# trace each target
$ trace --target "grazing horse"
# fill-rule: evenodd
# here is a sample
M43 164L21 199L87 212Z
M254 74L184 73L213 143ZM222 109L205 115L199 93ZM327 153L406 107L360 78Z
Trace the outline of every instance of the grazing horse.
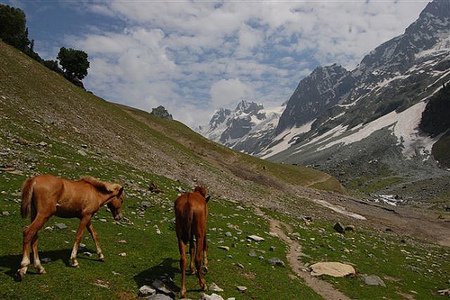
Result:
M78 263L76 259L78 248L85 228L87 228L95 243L99 260L104 259L98 240L97 234L91 223L91 217L98 211L101 206L106 204L111 211L115 220L119 220L123 216L121 210L123 199L123 187L117 184L103 182L91 177L84 177L77 181L72 181L56 177L52 175L41 175L28 179L23 183L22 192L21 214L24 219L31 214L31 224L23 230L23 258L21 262L21 267L17 272L18 277L21 281L25 275L30 262L30 246L32 247L34 255L34 266L38 269L40 274L45 274L45 270L40 262L37 248L38 244L38 232L43 225L54 215L65 218L80 218L80 223L76 235L76 240L70 258L73 267L79 267Z
M175 211L176 234L177 234L180 256L180 266L182 277L181 289L180 294L181 298L186 298L186 280L185 275L187 263L186 254L186 247L189 242L190 262L190 269L191 273L195 274L194 267L194 260L200 286L202 290L207 290L206 280L203 277L203 273L207 273L207 254L208 246L206 236L206 225L208 210L207 206L210 196L206 197L207 191L202 187L197 186L194 191L183 194L177 198L174 205ZM196 248L194 244L194 235L196 239ZM203 255L203 268L202 265L202 253ZM195 251L195 259L194 256L194 249Z

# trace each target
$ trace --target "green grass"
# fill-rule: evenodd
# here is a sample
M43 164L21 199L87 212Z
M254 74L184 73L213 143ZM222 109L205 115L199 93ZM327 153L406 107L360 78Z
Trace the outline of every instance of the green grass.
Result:
M81 297L100 299L131 298L137 297L139 287L163 276L172 278L173 282L167 285L178 292L181 278L179 270L179 255L173 221L173 201L176 197L179 183L162 178L158 180L159 186L167 192L161 195L142 194L146 187L144 183L138 184L140 180L155 180L152 174L140 174L131 178L137 185L129 189L124 204L124 214L134 225L123 223L116 225L107 211L103 207L92 221L98 233L105 257L105 262L96 261L96 254L89 258L79 251L78 258L81 267L77 270L69 266L69 258L79 220L53 217L44 227L54 227L55 222L62 222L68 225L67 229L40 230L40 258L50 258L52 262L44 264L47 274L37 275L33 266L22 282L14 281L14 275L21 261L21 231L30 221L20 219L17 190L25 177L2 172L1 179L5 184L0 195L0 211L8 211L11 215L0 217L0 242L2 246L0 252L0 297L5 298L20 298L75 299ZM268 235L268 224L264 219L253 218L249 219L253 212L229 202L213 198L209 204L210 214L208 225L209 255L209 272L206 276L209 285L214 282L226 291L220 295L227 297L236 297L240 299L270 299L279 298L279 291L283 291L283 297L291 299L300 294L308 295L308 299L318 299L317 295L298 280L293 280L287 275L293 273L289 268L273 267L265 260L274 257L285 260L285 247L279 240ZM187 284L189 296L195 299L200 296L197 280L194 276L188 276ZM95 245L86 231L83 240L90 252L95 253ZM252 233L264 237L265 241L259 243L248 241L246 237ZM141 213L140 201L147 201L153 205ZM239 285L248 286L248 291L244 294L239 293L235 287ZM248 256L252 248L266 259ZM230 251L219 249L220 244L230 246ZM161 235L156 234L155 225L162 231ZM275 252L268 252L271 246L275 247ZM127 254L124 258L118 255L123 252ZM230 232L233 236L227 237L226 232ZM126 240L124 245L118 240ZM244 268L236 266L240 263ZM274 289L273 282L277 283Z
M356 276L341 278L335 278L327 276L322 276L323 279L331 283L340 290L353 299L405 299L404 295L410 295L416 299L431 299L439 297L438 290L449 288L450 264L450 248L442 247L399 235L391 232L382 232L372 229L361 227L357 227L355 232L347 232L343 235L335 232L330 223L316 220L310 223L306 223L295 218L289 218L281 215L271 214L274 216L293 226L293 232L298 234L291 235L302 245L302 250L305 255L303 262L310 265L322 261L336 261L353 265L357 272ZM379 276L385 283L387 287L366 285L361 278L362 274Z

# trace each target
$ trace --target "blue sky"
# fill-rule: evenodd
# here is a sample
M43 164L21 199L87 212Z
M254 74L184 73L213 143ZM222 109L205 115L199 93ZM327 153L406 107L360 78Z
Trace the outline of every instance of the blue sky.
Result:
M428 1L408 1L394 0L372 1L288 1L214 1L92 0L16 0L8 1L0 0L0 3L18 7L25 11L30 38L35 40L35 50L44 59L55 59L61 46L84 50L89 56L90 66L87 77L83 81L86 88L106 100L128 105L149 111L162 104L178 120L192 127L207 124L217 108L234 108L241 99L262 103L266 107L279 106L290 98L299 81L317 67L336 63L352 70L366 54L385 41L403 33L407 26L416 20Z

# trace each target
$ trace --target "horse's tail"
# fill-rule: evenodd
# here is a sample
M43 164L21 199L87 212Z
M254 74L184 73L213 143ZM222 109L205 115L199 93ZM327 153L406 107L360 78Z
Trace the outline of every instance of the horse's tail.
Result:
M22 193L21 212L22 218L26 218L30 214L32 198L33 194L33 189L35 182L34 178L30 178L25 181L22 186Z

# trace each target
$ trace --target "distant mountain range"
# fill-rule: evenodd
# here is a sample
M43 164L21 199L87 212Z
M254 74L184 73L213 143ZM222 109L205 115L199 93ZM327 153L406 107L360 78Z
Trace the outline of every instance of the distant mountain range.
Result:
M433 152L433 147L439 140L448 138L448 129L440 134L428 134L419 128L423 113L429 100L446 84L450 84L450 1L433 1L426 6L417 20L406 29L405 33L382 44L365 56L357 67L350 71L336 64L317 68L307 77L302 79L285 106L268 110L253 102L242 101L234 111L221 109L213 117L210 123L198 131L206 137L234 149L277 162L311 165L339 177L347 185L360 187L364 192L392 192L405 194L406 187L421 186L416 183L435 177L435 182L448 180L448 172ZM430 199L436 196L432 193L425 196Z

